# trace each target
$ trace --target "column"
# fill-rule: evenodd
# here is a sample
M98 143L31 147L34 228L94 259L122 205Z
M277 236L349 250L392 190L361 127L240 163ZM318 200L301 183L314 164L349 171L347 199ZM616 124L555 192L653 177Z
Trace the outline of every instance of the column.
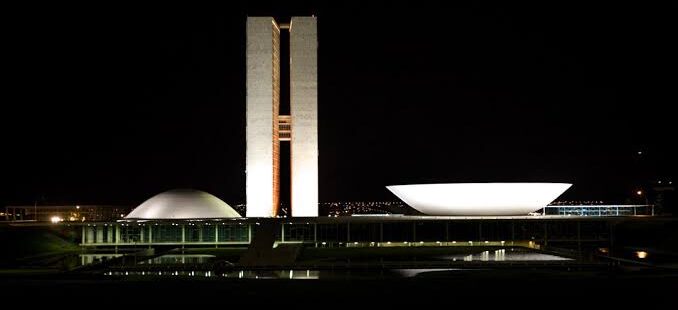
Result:
M109 225L111 226L107 226L107 243L113 243L113 232L114 234L113 228L113 224Z
M149 245L153 242L153 240L152 229L153 225L149 225L148 228L148 241L147 241Z
M115 242L116 244L121 243L121 231L120 233L121 226L117 225L116 224L115 231Z
M380 230L379 234L380 232L379 242L383 242L384 241L383 234L383 222L380 222L379 225Z
M214 240L215 244L215 247L218 247L219 237L219 228L218 230L219 225L218 222L215 226L215 236Z
M350 242L350 222L347 222L347 241L346 241L347 243Z
M95 226L96 228L96 243L103 243L103 231L104 227L100 225L99 226Z
M413 222L412 225L412 232L413 234L412 241L415 242L417 241L416 232L416 222Z
M87 238L86 238L87 243L93 243L96 241L95 238L95 232L93 227L88 226L87 229Z

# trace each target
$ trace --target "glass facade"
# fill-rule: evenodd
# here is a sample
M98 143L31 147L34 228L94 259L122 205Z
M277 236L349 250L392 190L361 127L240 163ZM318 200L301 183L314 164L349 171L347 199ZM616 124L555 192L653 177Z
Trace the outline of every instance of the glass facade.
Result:
M571 205L563 206L556 205L552 206L546 206L545 215L583 216L623 216L646 215L654 215L653 206L649 205Z
M594 242L608 240L612 222L600 217L567 219L529 218L520 219L507 219L487 220L479 219L457 220L412 220L384 221L379 220L348 222L287 222L270 225L234 221L224 222L194 222L172 223L165 222L151 223L111 223L79 226L82 232L82 245L89 246L183 245L189 246L231 244L249 244L258 231L265 234L273 233L276 242L300 242L322 246L375 246L456 244L479 245L489 243L514 242L574 242L585 240Z

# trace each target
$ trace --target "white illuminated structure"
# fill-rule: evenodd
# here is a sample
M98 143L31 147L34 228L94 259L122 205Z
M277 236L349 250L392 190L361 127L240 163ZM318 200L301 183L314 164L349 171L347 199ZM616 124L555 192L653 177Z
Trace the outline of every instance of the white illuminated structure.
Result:
M238 213L222 200L208 193L202 191L187 189L175 189L158 194L147 200L130 212L124 219L142 219L147 220L176 219L193 219L230 218L241 217Z
M419 184L386 186L390 191L413 208L427 215L456 216L476 215L483 216L526 215L545 207L569 188L573 184L561 183L449 183L445 184Z
M280 141L290 141L291 189L291 215L297 217L318 217L318 159L317 108L317 25L315 17L292 17L290 24L279 24L271 17L247 17L246 83L247 89L246 123L246 191L247 217L275 217L280 203ZM281 84L281 61L289 61L280 57L280 31L289 30L290 115L280 115L280 87L287 87Z

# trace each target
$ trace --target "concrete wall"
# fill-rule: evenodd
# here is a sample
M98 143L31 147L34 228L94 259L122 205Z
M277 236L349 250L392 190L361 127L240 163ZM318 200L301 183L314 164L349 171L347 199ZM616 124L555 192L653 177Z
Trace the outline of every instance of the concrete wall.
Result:
M279 49L274 47L274 31L280 32L271 17L248 17L246 34L247 38L246 65L247 69L246 84L247 89L246 126L246 181L247 217L269 217L275 215L274 175L275 175L274 162L274 138L274 123L278 116L273 113L278 110L273 105L279 101L274 97L280 95L275 91L274 78L275 72L279 72L279 68L274 68L274 52Z
M290 26L290 96L290 108L292 123L291 156L291 206L292 216L299 217L307 216L312 217L318 216L318 141L317 124L318 120L317 99L317 23L315 17L293 17Z

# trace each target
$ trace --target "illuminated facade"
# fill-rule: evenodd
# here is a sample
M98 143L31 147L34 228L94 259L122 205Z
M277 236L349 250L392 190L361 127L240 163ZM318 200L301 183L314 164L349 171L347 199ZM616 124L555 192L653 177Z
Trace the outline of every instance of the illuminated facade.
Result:
M317 27L315 17L292 17L290 24L279 24L271 17L247 17L247 70L246 181L247 217L275 217L280 203L280 141L290 141L291 185L291 215L297 217L311 217L318 216L318 173L317 102ZM281 87L280 31L289 30L290 46L290 115L280 115L280 91Z
M420 184L387 186L388 189L411 207L426 215L485 216L525 215L544 208L569 188L573 184L561 183L452 183L448 184Z
M224 218L240 218L239 214L222 200L206 192L189 189L174 189L156 195L147 200L130 212L124 219L151 220L184 220Z

